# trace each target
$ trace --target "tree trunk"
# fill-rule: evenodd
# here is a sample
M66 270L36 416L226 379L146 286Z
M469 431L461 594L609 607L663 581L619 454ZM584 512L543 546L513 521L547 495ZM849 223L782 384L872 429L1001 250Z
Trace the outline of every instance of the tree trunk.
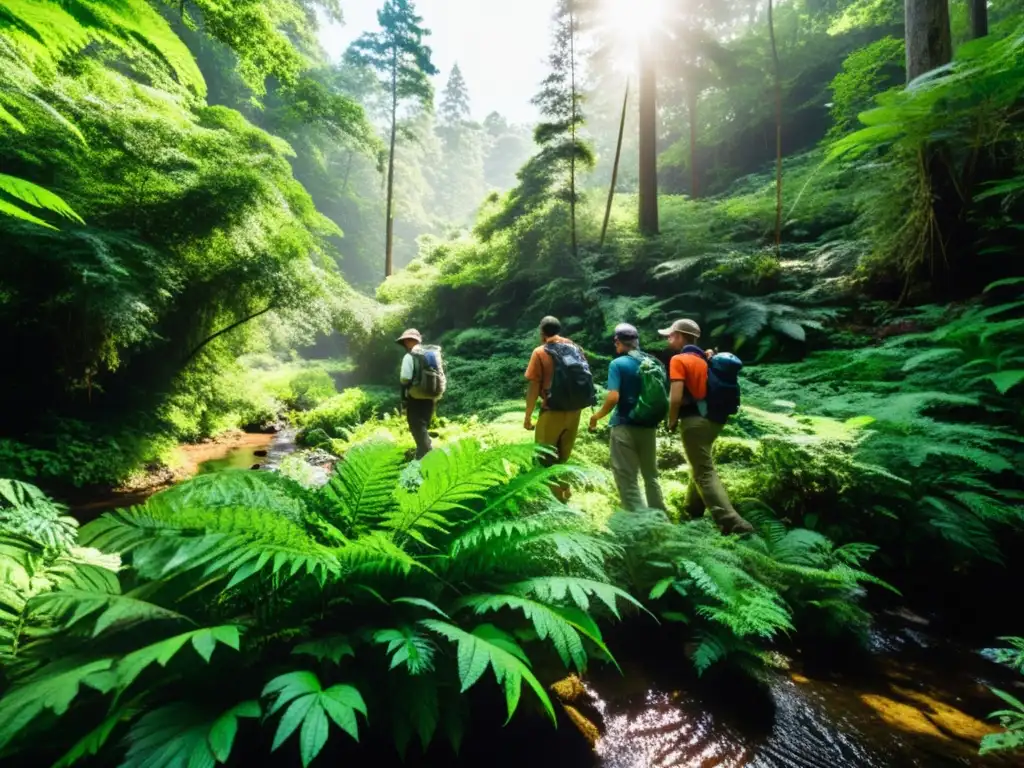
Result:
M657 153L656 149L657 127L656 96L657 86L655 66L649 45L642 45L640 53L639 99L639 228L642 234L653 235L659 234L657 166Z
M600 245L603 246L609 221L617 178L624 132L624 128L629 91L629 80L627 76L625 92L620 119L620 123L608 197L606 207L600 238Z
M975 39L987 36L989 33L987 0L968 0L971 26L971 38Z
M571 141L572 151L570 157L570 213L571 247L574 264L578 263L578 249L576 223L576 166L577 134L576 128L577 108L577 100L575 70L575 36L574 17L571 10L569 14L570 50L571 100Z
M699 196L698 189L698 176L696 162L697 124L697 110L699 95L697 88L693 85L688 85L687 90L687 102L690 127L690 146L689 151L690 157L691 179L691 198L696 200Z
M768 22L773 60L776 122L776 206L775 229L775 243L776 255L778 256L781 246L783 176L782 167L782 101L780 65L775 36L773 14L773 0L768 0Z
M344 175L341 193L344 196L347 192L348 186L355 153L354 150L349 150L346 163L346 169Z
M949 63L952 58L952 49L948 0L905 0L906 58L907 82L909 83L921 75Z
M397 105L398 101L397 82L397 53L393 63L392 74L392 100L390 145L387 182L386 205L386 243L385 266L385 278L390 277L393 273L393 200L395 155L397 128Z

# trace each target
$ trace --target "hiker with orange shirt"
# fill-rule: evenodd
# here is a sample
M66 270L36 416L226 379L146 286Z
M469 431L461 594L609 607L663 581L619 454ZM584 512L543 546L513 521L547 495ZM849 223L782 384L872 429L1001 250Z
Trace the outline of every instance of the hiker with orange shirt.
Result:
M753 527L734 508L713 464L712 455L713 444L723 429L731 409L708 409L709 359L714 355L696 346L701 332L698 324L691 319L676 320L670 327L658 332L667 339L669 348L675 353L669 364L670 395L668 425L670 432L680 425L685 456L691 468L691 477L686 508L693 519L702 517L706 508L723 534L753 532ZM734 356L726 355L741 365ZM738 408L738 388L735 404Z
M570 458L578 433L582 409L596 404L596 395L591 372L581 349L569 339L561 336L561 324L557 318L548 315L542 319L539 327L541 344L533 350L525 375L529 383L526 401L524 428L529 431L535 431L537 443L555 448L556 456L544 460L544 464L565 463ZM569 487L560 485L553 489L557 497L563 501L569 498ZM539 398L541 402L541 412L535 425L532 417Z

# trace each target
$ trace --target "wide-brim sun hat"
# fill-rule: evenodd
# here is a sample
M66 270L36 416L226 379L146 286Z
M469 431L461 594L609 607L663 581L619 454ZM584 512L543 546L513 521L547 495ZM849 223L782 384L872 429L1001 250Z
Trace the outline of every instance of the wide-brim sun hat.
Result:
M675 333L679 333L699 338L701 334L701 330L699 326L695 321L688 319L675 320L668 329L661 329L658 331L661 336L667 337Z
M420 332L415 329L407 329L396 339L396 343L402 344L401 343L406 340L413 340L418 343L422 343L422 338Z

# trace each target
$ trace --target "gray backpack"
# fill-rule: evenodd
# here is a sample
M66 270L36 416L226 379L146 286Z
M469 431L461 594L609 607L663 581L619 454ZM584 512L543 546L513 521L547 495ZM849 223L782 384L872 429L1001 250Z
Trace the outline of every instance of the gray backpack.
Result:
M438 345L421 345L414 346L410 353L413 358L413 375L410 387L410 395L419 399L439 399L444 394L446 387L446 377L441 349Z

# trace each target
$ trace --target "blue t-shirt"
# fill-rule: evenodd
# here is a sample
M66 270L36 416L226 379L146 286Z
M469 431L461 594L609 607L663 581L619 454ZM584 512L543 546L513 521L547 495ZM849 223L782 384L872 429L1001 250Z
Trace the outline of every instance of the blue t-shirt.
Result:
M610 422L611 426L628 425L632 423L628 416L637 403L641 392L640 363L628 354L618 357L610 363L607 390L619 392L619 400Z

